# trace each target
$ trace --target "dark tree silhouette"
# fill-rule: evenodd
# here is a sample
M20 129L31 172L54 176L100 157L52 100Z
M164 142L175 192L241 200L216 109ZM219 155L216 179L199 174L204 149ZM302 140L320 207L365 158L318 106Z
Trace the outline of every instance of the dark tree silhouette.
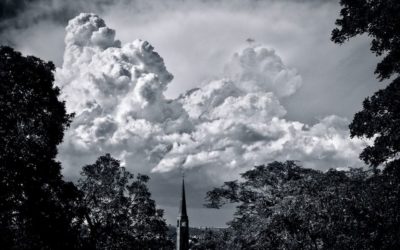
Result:
M332 35L332 40L337 43L341 44L352 37L365 33L372 37L371 49L377 56L384 56L383 60L378 64L375 72L380 80L386 79L393 76L397 77L400 72L400 15L398 15L400 8L400 2L396 0L341 0L340 3L343 7L340 13L341 18L335 21L339 27L333 30ZM399 142L400 112L399 106L400 98L400 78L396 78L386 89L376 92L372 97L364 99L363 110L355 115L353 121L350 126L351 136L356 137L374 138L374 145L366 147L363 151L360 157L367 164L375 168L385 163L392 162L391 166L398 165L397 161L392 161L398 158L400 146Z
M360 156L361 159L375 168L384 163L390 162L398 158L400 150L400 78L396 78L387 88L378 91L371 97L365 99L363 103L363 110L355 114L353 121L350 125L351 136L374 138L374 144L365 148Z
M359 169L344 171L331 170L325 173L297 166L294 162L289 161L284 163L274 162L267 165L259 166L242 174L242 181L235 181L227 182L220 188L216 188L207 193L208 207L219 208L227 202L232 202L238 204L234 219L229 223L228 238L225 242L227 249L398 249L400 245L399 237L400 231L399 193L398 182L394 180L396 175L373 174Z
M77 201L77 191L73 184L64 182L60 172L60 165L55 159L57 152L57 145L62 141L64 129L68 126L71 118L65 111L64 103L58 100L59 89L53 86L53 75L54 65L50 62L46 63L39 59L31 56L25 57L9 47L0 47L0 211L0 248L7 249L74 249L78 241L75 232L73 222L76 217L74 206Z
M95 164L84 166L81 173L82 177L79 181L79 188L84 194L83 202L82 206L87 208L86 219L86 223L88 226L86 236L92 244L92 247L96 249L170 249L173 243L168 240L167 233L168 228L163 217L163 211L156 208L155 202L151 199L151 195L146 185L149 179L148 176L138 174L136 177L120 165L119 161L107 154L98 158Z
M392 75L400 73L400 17L398 14L400 11L400 2L396 0L341 0L340 3L342 7L340 14L341 18L336 20L336 25L340 26L332 31L332 40L337 43L341 44L350 38L361 34L366 33L373 38L371 45L371 51L379 56L384 55L383 59L378 65L375 72L381 80L388 78Z

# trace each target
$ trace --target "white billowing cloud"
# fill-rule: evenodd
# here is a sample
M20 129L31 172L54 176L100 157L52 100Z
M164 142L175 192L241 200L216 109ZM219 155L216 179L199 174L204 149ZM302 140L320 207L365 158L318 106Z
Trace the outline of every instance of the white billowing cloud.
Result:
M237 86L244 91L249 92L269 91L280 97L292 95L300 86L302 81L296 70L288 68L284 65L280 57L276 55L274 50L269 50L263 47L252 47L244 49L241 53L235 53L232 60L225 68L225 73L227 77L234 79Z
M70 21L66 29L67 33L65 40L66 45L63 66L56 71L56 82L62 89L63 97L66 101L68 112L75 112L75 119L66 136L66 140L61 147L61 154L78 151L93 154L98 154L110 151L118 155L125 151L124 155L135 154L138 158L149 159L149 165L153 156L164 151L159 149L165 147L164 136L182 133L192 128L191 123L185 111L179 103L165 99L163 94L173 77L166 69L162 59L148 42L136 40L131 43L121 46L119 41L115 39L115 31L106 27L104 21L95 14L82 14Z
M212 179L220 180L230 178L228 173L235 174L255 165L275 160L301 160L304 166L325 169L332 167L355 166L360 165L358 155L364 143L359 140L350 140L346 120L333 115L327 117L312 125L285 119L286 111L279 100L291 97L302 84L302 79L295 69L289 68L273 50L253 45L236 54L226 66L221 78L210 81L172 101L163 96L173 77L167 70L162 59L148 42L138 40L122 45L115 37L115 31L107 27L102 19L93 14L82 14L68 22L66 40L66 46L63 66L56 71L56 83L61 87L69 112L75 112L75 118L60 148L60 157L68 171L82 166L74 166L74 158L79 152L94 158L105 152L110 152L121 159L128 167L157 172L168 172L181 167L187 169L204 169L203 174Z

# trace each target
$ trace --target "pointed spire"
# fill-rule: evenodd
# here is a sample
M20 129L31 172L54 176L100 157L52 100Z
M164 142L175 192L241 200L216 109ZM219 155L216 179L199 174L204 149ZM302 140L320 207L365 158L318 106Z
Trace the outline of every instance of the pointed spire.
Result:
M185 216L186 218L187 216L186 202L185 191L184 174L183 172L182 177L182 193L179 212L179 216L181 217Z
M179 250L188 250L189 248L189 219L187 215L186 199L185 194L184 172L182 170L182 190L180 204L179 211L179 215L177 221L177 239L176 243L177 243L176 249Z

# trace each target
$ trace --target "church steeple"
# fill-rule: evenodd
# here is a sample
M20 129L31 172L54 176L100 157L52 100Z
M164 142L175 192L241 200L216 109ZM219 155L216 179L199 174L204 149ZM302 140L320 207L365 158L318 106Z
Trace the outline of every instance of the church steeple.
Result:
M179 211L179 215L177 221L177 243L176 241L177 246L176 249L179 250L188 250L189 248L189 220L188 220L186 204L185 190L184 175L182 178L182 190Z
M184 177L182 177L182 185L181 198L179 211L179 215L180 217L185 216L187 217L186 200L185 194L185 190Z

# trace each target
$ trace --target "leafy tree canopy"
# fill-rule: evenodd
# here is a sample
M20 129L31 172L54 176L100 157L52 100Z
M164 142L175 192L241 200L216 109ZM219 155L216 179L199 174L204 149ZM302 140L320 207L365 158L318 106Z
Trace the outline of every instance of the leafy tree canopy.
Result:
M366 33L373 38L371 45L371 51L379 56L384 55L383 60L378 64L375 72L381 80L388 78L394 74L400 74L400 17L398 13L400 12L400 2L397 0L341 0L340 3L342 7L340 14L340 19L336 19L337 28L332 31L332 40L337 43L341 44L350 38L361 34Z
M396 0L340 0L342 7L340 13L341 17L335 21L338 28L334 29L332 33L332 40L337 43L341 44L352 37L365 33L372 37L371 49L377 56L383 56L383 60L378 64L375 72L380 80L386 79L392 76L398 77L386 88L375 93L372 97L366 98L363 104L363 110L356 114L350 126L351 136L356 137L374 138L374 144L365 148L359 157L367 164L375 168L381 165L392 161L398 158L399 148L399 143L400 111L399 107L400 93L400 79L398 76L400 72L400 14L400 2Z
M256 167L242 174L242 181L236 181L226 182L222 187L214 189L207 193L207 207L218 208L228 202L238 203L234 219L229 223L229 239L225 241L227 249L397 249L400 245L398 238L400 231L398 224L400 203L398 199L399 191L399 182L393 179L395 175L374 175L359 169L353 169L349 171L341 171L331 170L325 173L300 167L291 161L282 163L276 162Z
M120 165L119 161L107 154L98 158L94 164L83 167L78 186L84 194L83 202L82 206L87 208L86 218L86 222L88 226L86 236L92 244L95 249L164 249L171 247L171 243L167 238L167 227L163 215L163 211L156 208L155 202L151 199L151 195L147 187L149 176L138 174L136 177Z
M73 221L76 216L73 209L78 193L74 186L70 183L66 183L61 179L60 164L54 160L57 153L57 145L62 141L64 130L69 124L71 117L65 110L64 103L58 100L59 89L53 86L53 75L54 65L31 56L25 57L9 47L0 47L0 193L0 243L3 249L50 249L74 248L77 241Z
M377 167L382 164L397 159L400 151L400 78L396 78L387 88L378 91L371 97L365 99L363 103L363 110L355 114L353 121L350 125L351 136L374 138L374 144L365 148L360 156L366 163L374 167Z

